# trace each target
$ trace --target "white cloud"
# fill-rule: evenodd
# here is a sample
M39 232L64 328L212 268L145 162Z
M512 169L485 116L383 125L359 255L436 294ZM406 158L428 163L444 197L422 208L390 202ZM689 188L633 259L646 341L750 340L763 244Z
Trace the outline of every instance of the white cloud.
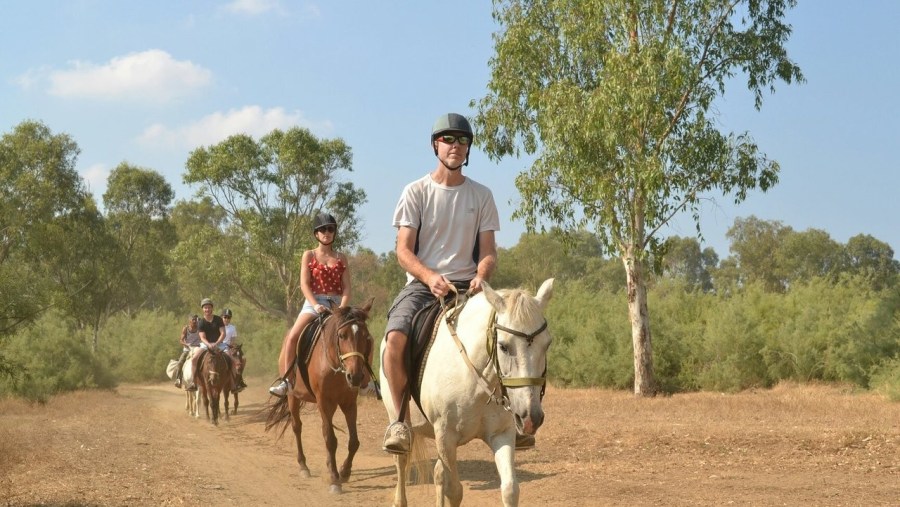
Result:
M226 112L216 112L187 125L171 128L161 124L155 124L145 129L138 139L140 143L146 146L170 148L184 148L193 149L200 146L215 144L234 134L247 134L257 139L275 129L286 129L296 126L306 127L312 130L329 132L333 129L329 121L315 124L306 120L299 111L289 112L279 107L265 110L259 106L246 106L240 109L233 109Z
M241 14L257 15L276 10L280 11L281 7L278 0L233 0L224 6L224 9L229 12Z
M104 164L95 164L80 172L85 181L88 189L93 193L97 192L100 189L106 189L107 181L111 170Z
M165 51L154 49L113 58L101 66L89 62L73 61L71 70L58 70L49 72L49 93L61 97L83 97L101 99L138 99L143 101L164 102L187 95L210 84L212 77L211 71L186 60L178 61ZM24 83L28 74L19 79Z

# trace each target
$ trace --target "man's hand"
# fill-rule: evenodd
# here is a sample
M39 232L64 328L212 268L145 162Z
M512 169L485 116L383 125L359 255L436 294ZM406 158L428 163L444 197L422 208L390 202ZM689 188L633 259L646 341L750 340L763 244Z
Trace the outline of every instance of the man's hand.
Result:
M482 283L483 281L481 277L477 276L471 280L469 290L470 294L473 295L478 293L482 291Z
M435 273L429 278L428 285L432 294L440 298L444 297L450 291L450 282L444 277Z

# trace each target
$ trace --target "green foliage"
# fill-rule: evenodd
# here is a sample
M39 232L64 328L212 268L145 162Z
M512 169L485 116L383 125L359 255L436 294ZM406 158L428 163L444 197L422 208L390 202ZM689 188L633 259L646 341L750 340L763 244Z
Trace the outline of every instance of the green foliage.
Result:
M20 371L0 384L0 395L12 395L39 401L43 401L57 393L86 388L111 388L116 382L105 358L92 353L88 333L70 330L57 312L47 313L32 326L22 330L3 343L2 354Z
M876 371L872 378L872 387L876 390L883 393L891 400L896 402L900 402L900 355L882 363Z
M366 201L366 193L349 182L341 181L342 173L352 171L352 151L341 139L318 139L309 130L295 127L286 131L274 130L257 141L247 135L234 135L214 146L198 148L191 153L186 164L185 183L200 184L199 196L208 198L224 217L218 229L209 229L203 238L194 236L184 239L189 244L180 248L180 257L193 257L196 264L208 271L210 287L226 279L241 292L243 298L261 310L288 323L299 310L302 297L299 290L300 270L299 261L304 250L315 245L312 233L312 218L319 210L327 210L337 218L339 227L334 246L338 250L354 248L361 230L356 212ZM190 250L199 240L205 248ZM211 288L201 288L203 294L210 294Z

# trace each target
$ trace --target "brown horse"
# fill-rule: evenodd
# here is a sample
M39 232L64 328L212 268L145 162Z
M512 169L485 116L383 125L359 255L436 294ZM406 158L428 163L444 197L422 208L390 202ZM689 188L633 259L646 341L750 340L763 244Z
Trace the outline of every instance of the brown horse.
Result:
M233 374L231 359L218 348L215 347L206 351L200 359L197 375L195 381L199 388L204 405L207 419L210 419L210 405L212 405L212 416L211 420L214 425L218 425L220 412L219 401L220 395L224 394L225 409L224 416L228 421L228 402L229 392L233 390Z
M227 352L229 356L234 359L233 363L235 370L235 381L242 378L243 373L246 363L246 359L243 354L242 348L242 344L230 344ZM231 413L234 415L237 411L239 403L239 393L235 390L230 391L234 398L234 405ZM226 394L225 403L226 413L228 410L228 397Z
M302 446L300 410L305 403L316 403L323 423L322 431L328 453L327 464L330 475L330 492L342 493L341 483L347 481L350 477L353 459L359 447L356 422L357 418L357 397L366 372L371 373L371 366L367 363L374 347L373 339L368 330L366 322L374 300L370 300L365 307L341 307L333 310L333 314L325 319L315 337L310 354L303 354L308 360L298 355L298 360L293 372L293 389L270 409L265 430L281 425L284 433L289 417L297 445L297 459L302 479L311 477ZM338 406L344 414L347 423L348 441L348 454L339 471L336 464L337 441L332 420ZM302 367L308 374L305 379L298 372Z

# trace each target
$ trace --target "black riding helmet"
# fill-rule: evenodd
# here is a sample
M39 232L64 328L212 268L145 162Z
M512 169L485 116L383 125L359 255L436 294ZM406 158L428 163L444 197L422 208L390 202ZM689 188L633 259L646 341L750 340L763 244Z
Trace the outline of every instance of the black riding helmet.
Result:
M223 316L232 317L232 310L228 308L227 308L223 310L222 315Z
M337 229L337 223L335 219L331 214L320 212L315 217L313 223L313 230L314 234L319 228L329 225L333 225Z
M433 147L435 139L444 134L450 132L460 132L465 134L474 140L474 132L468 120L462 115L455 113L448 113L438 117L433 126L431 136L431 142ZM463 165L468 165L469 158L469 154L471 150L471 143L467 149L466 159ZM437 157L437 148L434 146L434 152Z

